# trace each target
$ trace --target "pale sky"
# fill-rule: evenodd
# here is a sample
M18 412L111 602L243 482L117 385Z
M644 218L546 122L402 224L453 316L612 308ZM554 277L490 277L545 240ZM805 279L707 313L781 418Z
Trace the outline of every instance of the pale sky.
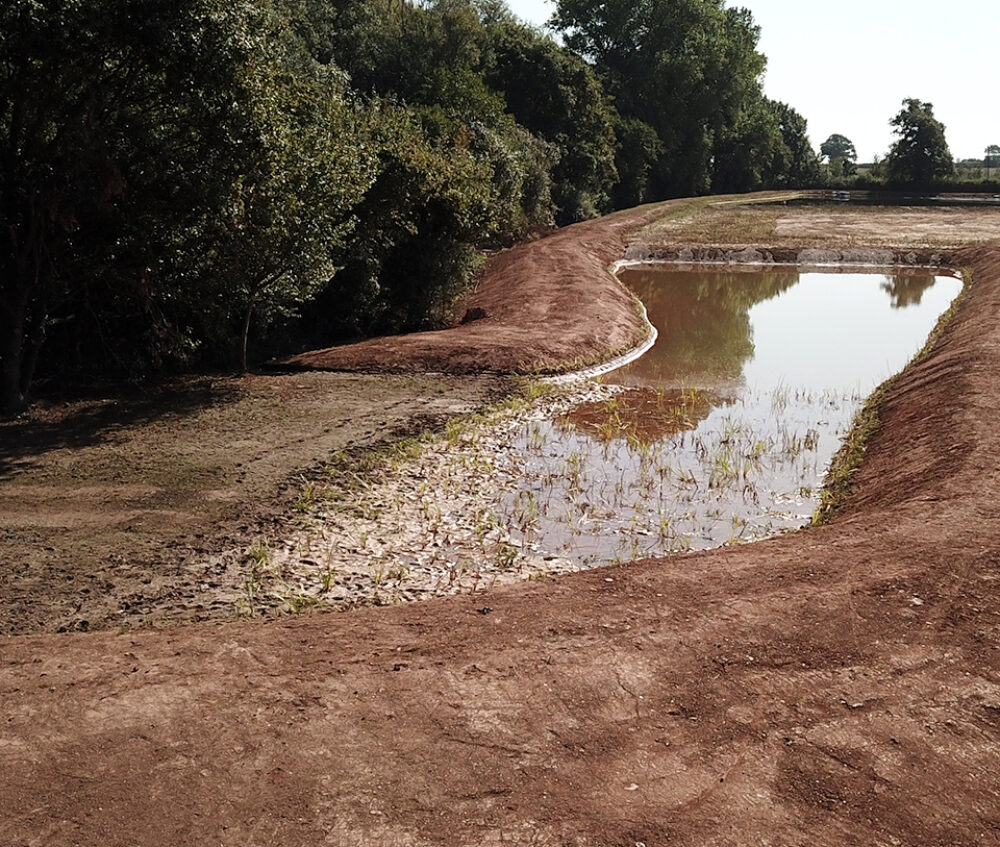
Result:
M816 149L832 133L844 134L854 142L861 161L870 161L873 155L885 156L894 139L889 122L907 96L933 103L935 116L945 124L947 139L954 159L981 158L987 144L1000 144L1000 7L995 0L839 0L835 3L820 3L815 0L745 0L726 4L749 8L761 30L759 48L769 59L763 86L768 96L788 103L807 118L811 143ZM522 19L542 25L555 9L552 0L508 0L509 7Z

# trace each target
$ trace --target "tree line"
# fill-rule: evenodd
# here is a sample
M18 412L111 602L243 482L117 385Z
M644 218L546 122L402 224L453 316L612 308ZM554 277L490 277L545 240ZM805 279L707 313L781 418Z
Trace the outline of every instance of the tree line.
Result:
M890 121L896 139L884 159L877 158L860 174L857 160L858 156L853 141L840 133L831 134L820 146L821 157L825 160L825 177L835 184L872 188L902 188L926 190L944 190L948 188L994 190L1000 187L995 180L994 170L1000 166L1000 145L987 145L983 160L965 160L955 163L946 139L945 126L934 115L933 104L914 98L907 98L902 101L902 108Z
M509 245L552 227L644 202L683 195L817 184L822 175L801 114L761 92L765 58L757 49L759 31L747 10L726 8L722 0L558 0L553 24L563 43L517 20L500 0L7 0L0 12L0 411L22 410L37 374L138 376L186 367L248 362L248 342L259 357L297 345L439 326L480 268L484 251Z

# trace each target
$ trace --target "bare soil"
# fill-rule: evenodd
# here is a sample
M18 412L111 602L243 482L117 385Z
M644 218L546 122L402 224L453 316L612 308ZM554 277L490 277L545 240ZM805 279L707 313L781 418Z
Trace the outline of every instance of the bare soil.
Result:
M81 630L236 617L246 572L241 550L286 527L303 490L337 452L366 450L440 425L454 415L473 411L511 389L498 378L357 375L302 373L265 376L194 378L116 395L99 392L88 398L38 404L27 416L0 426L0 633Z
M1000 228L989 246L959 251L954 261L974 271L972 290L932 354L892 383L852 494L828 525L762 543L584 572L481 594L340 614L139 631L18 636L0 640L0 845L601 845L970 845L1000 845L1000 504ZM614 258L630 228L648 220L644 210L609 229L579 227L559 250ZM571 314L587 323L592 300L576 291ZM949 249L960 226L950 220L938 236ZM599 275L586 277L597 290L609 283L598 261ZM559 287L549 266L540 292ZM521 272L536 275L539 266L525 257Z
M308 369L397 371L492 372L531 374L580 367L607 359L610 352L619 352L638 345L649 331L634 298L610 276L609 266L623 255L627 233L662 216L671 204L658 204L562 228L536 241L491 256L476 290L458 307L459 316L474 310L485 317L443 330L383 338L301 354L281 363L288 367Z
M854 206L847 204L804 206L787 206L777 203L750 205L723 202L694 208L669 217L663 217L632 233L628 242L647 246L712 245L732 248L765 246L772 249L834 247L896 248L900 251L947 250L974 245L996 243L998 236L997 223L1000 213L997 207L956 207Z

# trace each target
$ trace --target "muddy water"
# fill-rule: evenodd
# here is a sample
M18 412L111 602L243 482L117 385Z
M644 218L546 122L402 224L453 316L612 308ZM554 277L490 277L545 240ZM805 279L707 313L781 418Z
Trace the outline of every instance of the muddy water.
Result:
M512 443L523 469L520 484L506 494L501 505L502 517L521 548L583 566L754 540L804 525L816 508L825 470L865 397L881 382L902 368L923 343L938 318L961 288L960 280L923 271L901 270L893 274L713 272L682 272L648 268L624 271L621 279L643 300L660 335L656 346L635 363L604 378L619 387L613 396L576 407L555 420L528 422Z

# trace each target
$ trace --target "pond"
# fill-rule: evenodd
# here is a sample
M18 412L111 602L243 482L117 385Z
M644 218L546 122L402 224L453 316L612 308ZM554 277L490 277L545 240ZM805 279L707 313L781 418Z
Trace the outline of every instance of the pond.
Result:
M511 442L521 471L520 482L504 494L498 510L517 547L583 567L759 539L805 525L816 509L826 468L863 401L879 383L900 370L923 345L931 329L962 287L958 279L928 270L900 269L885 274L781 271L677 271L647 266L623 271L621 280L641 298L660 334L655 346L637 361L603 378L619 387L612 396L579 405L553 419L526 422Z

